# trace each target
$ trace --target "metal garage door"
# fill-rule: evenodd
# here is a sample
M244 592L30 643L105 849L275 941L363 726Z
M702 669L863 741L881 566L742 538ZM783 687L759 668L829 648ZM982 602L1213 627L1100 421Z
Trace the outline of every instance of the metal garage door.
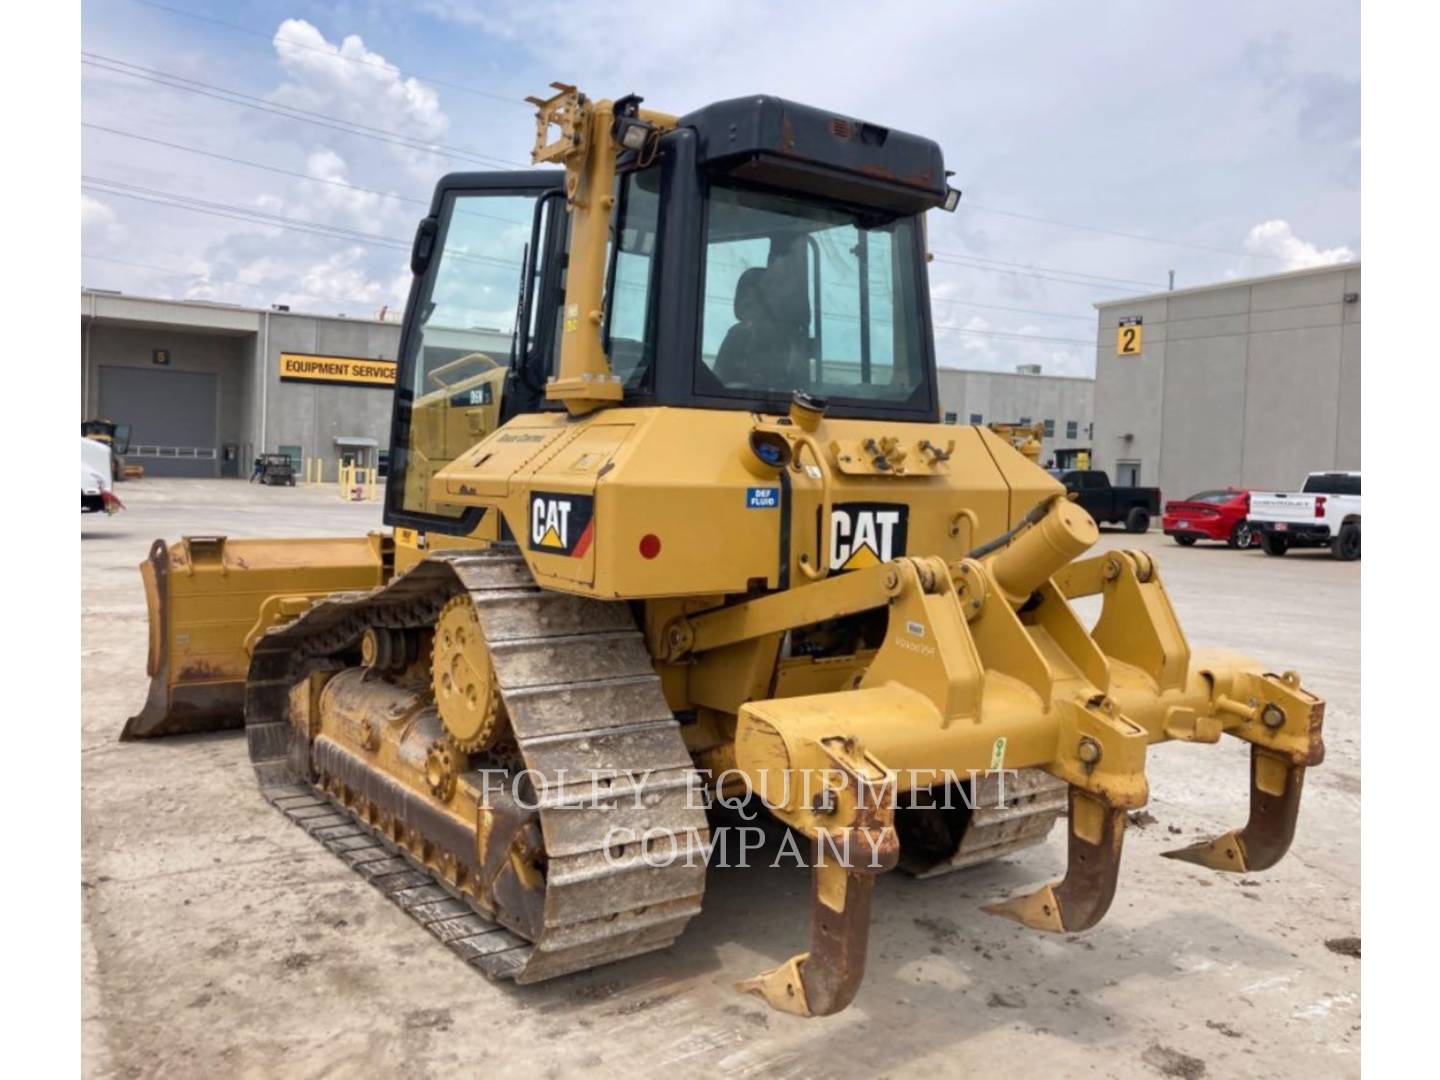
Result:
M130 448L125 460L143 466L147 476L218 477L217 444L217 395L216 374L156 369L101 366L99 372L100 416L131 425Z

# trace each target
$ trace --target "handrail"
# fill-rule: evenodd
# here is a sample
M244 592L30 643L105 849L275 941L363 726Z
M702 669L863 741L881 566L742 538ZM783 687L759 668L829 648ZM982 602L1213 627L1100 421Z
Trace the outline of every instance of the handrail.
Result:
M827 542L831 531L832 504L830 471L818 444L810 434L796 433L797 450L793 459L793 467L799 472L801 468L801 457L800 450L808 448L815 460L816 478L820 480L820 527L816 542L816 557L814 566L809 564L804 553L800 554L799 563L801 571L809 580L817 581L826 577L830 571Z

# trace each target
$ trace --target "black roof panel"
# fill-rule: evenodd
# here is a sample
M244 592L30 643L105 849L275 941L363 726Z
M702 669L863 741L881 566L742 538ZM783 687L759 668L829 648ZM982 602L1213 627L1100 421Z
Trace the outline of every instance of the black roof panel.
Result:
M699 164L781 188L791 189L893 212L915 213L941 204L947 187L943 155L933 140L765 94L716 102L681 117L678 124L696 130Z

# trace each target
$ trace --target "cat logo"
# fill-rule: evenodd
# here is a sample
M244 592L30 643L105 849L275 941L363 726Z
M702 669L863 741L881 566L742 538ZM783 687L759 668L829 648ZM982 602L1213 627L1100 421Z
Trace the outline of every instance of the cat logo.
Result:
M531 494L529 514L529 545L531 550L580 558L584 556L591 544L594 532L592 496L536 492Z
M830 570L847 571L874 566L906 554L908 508L907 504L856 502L835 504L832 509L830 536Z

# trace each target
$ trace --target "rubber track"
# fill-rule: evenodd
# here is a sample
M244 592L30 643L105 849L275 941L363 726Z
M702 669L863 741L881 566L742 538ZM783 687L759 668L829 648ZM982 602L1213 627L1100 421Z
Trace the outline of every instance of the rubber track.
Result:
M629 606L539 589L514 549L493 549L484 553L435 553L382 588L367 593L337 594L315 603L300 619L263 635L253 654L246 696L246 732L251 757L264 797L363 876L461 958L492 976L530 983L666 947L701 909L707 825L690 759ZM313 782L309 745L289 722L289 689L310 671L355 648L368 625L415 629L432 625L446 602L468 591L492 652L499 687L526 767L553 780L608 769L621 773L609 787L598 791L589 782L547 790L539 811L547 858L543 929L534 943L506 928L420 861L332 799ZM609 843L616 828L678 836L680 857L667 866L651 866L636 842L619 850Z

